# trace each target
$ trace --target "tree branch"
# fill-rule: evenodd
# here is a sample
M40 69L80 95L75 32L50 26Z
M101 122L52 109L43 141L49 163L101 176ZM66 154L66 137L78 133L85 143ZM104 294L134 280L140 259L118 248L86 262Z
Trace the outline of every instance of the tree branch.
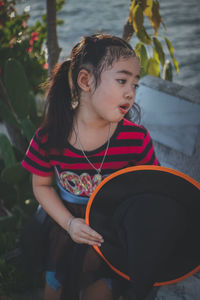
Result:
M129 20L127 20L126 24L124 26L122 38L126 41L129 42L134 32L133 26L129 23Z
M48 71L50 75L51 73L51 72L54 66L57 62L61 51L61 48L59 48L57 36L56 25L56 0L46 0L47 14L47 38L48 58L48 64L49 68Z

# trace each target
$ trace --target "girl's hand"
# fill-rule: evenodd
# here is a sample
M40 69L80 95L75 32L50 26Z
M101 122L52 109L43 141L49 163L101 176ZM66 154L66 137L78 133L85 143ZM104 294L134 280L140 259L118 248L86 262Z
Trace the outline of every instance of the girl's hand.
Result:
M78 218L73 218L68 221L68 223L67 230L74 242L82 244L94 245L101 246L101 242L102 244L104 242L103 237L86 224L84 219Z

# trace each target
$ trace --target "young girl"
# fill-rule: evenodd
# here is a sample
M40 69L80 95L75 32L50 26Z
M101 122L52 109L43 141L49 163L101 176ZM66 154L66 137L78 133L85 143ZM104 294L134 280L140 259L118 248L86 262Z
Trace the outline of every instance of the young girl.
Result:
M33 174L33 191L37 200L50 217L50 223L48 233L48 244L46 256L46 277L45 300L58 299L64 287L65 299L72 299L69 290L78 278L76 274L91 270L100 260L94 252L91 246L96 245L100 246L104 241L103 237L85 224L84 217L85 208L91 194L104 177L120 169L133 165L149 164L158 165L149 133L145 128L125 119L133 106L140 75L140 65L135 53L131 46L123 40L114 36L102 34L96 34L82 38L78 44L73 47L70 58L55 67L48 90L44 122L36 132L31 142L24 159L22 165ZM98 280L85 291L83 299L112 299L110 283L110 279L103 278ZM58 191L53 187L53 178L55 174ZM79 249L87 249L83 251Z

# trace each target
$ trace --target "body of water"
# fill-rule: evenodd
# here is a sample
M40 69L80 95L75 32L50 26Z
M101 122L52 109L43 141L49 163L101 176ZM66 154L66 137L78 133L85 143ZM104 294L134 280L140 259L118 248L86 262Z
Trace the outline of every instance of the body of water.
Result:
M174 82L187 86L192 86L200 90L200 0L168 0L166 1L160 1L160 11L168 31L167 34L163 29L159 32L160 37L167 36L172 43L174 48L175 57L179 63L180 70L178 74L174 74ZM130 1L126 0L89 0L85 1L77 0L67 0L63 8L58 17L64 20L64 26L58 26L58 35L59 45L62 49L60 60L68 56L74 43L78 42L81 36L87 35L96 32L104 32L116 35L121 36L123 31L123 27L128 17ZM29 23L33 25L35 21L40 19L41 15L45 12L46 1L32 0L19 0L17 6L19 14L27 6L30 10L31 17ZM132 37L131 43L133 47L138 40ZM146 23L149 29L151 29L147 19ZM166 52L167 54L167 48L165 47Z

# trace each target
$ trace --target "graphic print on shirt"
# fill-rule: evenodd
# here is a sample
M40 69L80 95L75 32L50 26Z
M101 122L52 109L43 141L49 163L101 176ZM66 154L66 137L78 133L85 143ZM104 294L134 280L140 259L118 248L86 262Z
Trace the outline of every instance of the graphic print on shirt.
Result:
M98 186L101 181L98 174L94 175L93 178L87 173L82 173L80 176L73 172L69 171L64 171L59 174L60 183L66 190L75 195L81 195L83 194L87 196L91 196L92 193L97 186Z

